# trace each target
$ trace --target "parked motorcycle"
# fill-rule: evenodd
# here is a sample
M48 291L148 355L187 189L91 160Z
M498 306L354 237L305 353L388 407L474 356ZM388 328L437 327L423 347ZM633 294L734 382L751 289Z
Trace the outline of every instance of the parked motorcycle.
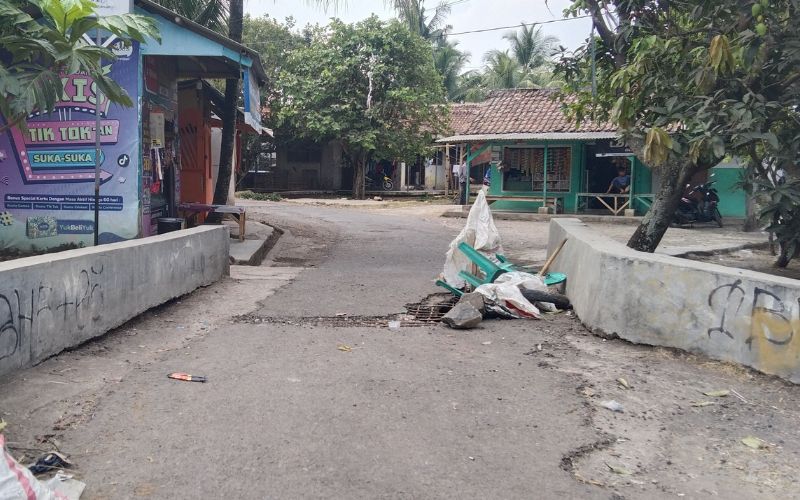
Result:
M366 186L373 189L379 187L386 191L392 191L394 186L392 179L386 175L382 173L382 179L378 185L378 181L369 176L365 177L366 182Z
M695 223L716 222L720 228L723 227L723 220L718 208L719 200L719 196L717 190L713 187L714 181L712 180L689 189L690 185L686 186L689 190L681 200L680 203L673 216L673 223L680 225L686 225Z

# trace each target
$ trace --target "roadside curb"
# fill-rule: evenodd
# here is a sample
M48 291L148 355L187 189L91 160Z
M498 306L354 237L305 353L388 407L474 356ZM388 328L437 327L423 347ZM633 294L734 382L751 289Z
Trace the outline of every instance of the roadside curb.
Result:
M268 238L261 240L261 244L250 254L248 258L236 258L230 255L230 263L233 265L240 265L259 266L264 260L266 256L278 242L284 231L276 226L260 221L258 221L274 229Z

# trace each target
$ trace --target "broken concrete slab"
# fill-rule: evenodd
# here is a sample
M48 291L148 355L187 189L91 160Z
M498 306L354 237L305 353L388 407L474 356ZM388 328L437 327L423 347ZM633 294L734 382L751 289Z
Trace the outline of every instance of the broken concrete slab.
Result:
M475 292L470 292L472 293L467 293L461 296L459 303L465 302L471 305L482 314L486 314L486 308L485 299L483 295Z
M455 329L469 329L477 327L484 317L479 310L473 306L471 302L467 301L457 303L443 318L442 322Z

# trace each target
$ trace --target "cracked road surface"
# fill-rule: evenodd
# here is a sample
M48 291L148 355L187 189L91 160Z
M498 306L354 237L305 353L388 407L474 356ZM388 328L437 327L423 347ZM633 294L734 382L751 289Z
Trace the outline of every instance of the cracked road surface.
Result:
M437 292L433 282L460 222L440 220L433 211L371 210L261 203L250 207L256 217L286 230L262 267L232 268L232 277L147 313L108 335L0 381L0 407L13 453L29 459L56 446L74 460L76 476L88 484L84 498L788 498L800 491L796 474L800 460L797 430L800 396L793 386L762 375L688 354L596 338L568 315L549 316L540 321L485 321L479 329L463 332L434 324L391 331L387 327L335 326L342 314L366 317L402 313L402 306ZM503 221L497 225L511 243L509 255L543 257L545 224ZM173 370L208 376L208 384L184 383L165 378ZM768 447L755 451L740 443L749 434L764 440ZM733 389L741 397L709 398L702 391ZM624 406L623 414L605 410L600 403L614 399Z

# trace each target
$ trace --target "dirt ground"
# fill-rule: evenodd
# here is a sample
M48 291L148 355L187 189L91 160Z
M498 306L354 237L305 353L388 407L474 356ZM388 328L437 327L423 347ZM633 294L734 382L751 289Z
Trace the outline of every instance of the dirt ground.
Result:
M797 280L800 280L800 260L796 259L792 260L786 268L777 268L774 264L777 258L768 249L762 248L754 249L743 249L732 252L728 252L710 255L706 254L690 253L687 258L700 261L719 264L725 266L746 269Z
M15 456L29 458L58 447L76 462L75 475L89 485L83 498L600 498L604 499L697 498L799 498L800 440L800 388L748 369L673 350L637 345L593 335L572 314L547 315L540 321L487 320L475 331L454 331L436 323L390 330L380 322L387 315L403 313L403 305L438 291L433 283L449 241L459 231L464 220L439 218L439 208L419 204L380 208L252 202L253 217L286 230L263 267L235 267L230 278L147 313L103 337L0 381L0 414L10 424L6 432ZM547 242L547 223L497 221L508 255L522 263L542 262ZM674 247L708 241L710 233L671 231L665 243ZM209 384L190 384L168 380L164 374L177 370L208 375ZM348 325L342 315L374 319L374 326ZM622 240L635 226L600 227ZM613 400L622 406L619 413L604 407ZM739 236L719 233L718 240L733 241Z

